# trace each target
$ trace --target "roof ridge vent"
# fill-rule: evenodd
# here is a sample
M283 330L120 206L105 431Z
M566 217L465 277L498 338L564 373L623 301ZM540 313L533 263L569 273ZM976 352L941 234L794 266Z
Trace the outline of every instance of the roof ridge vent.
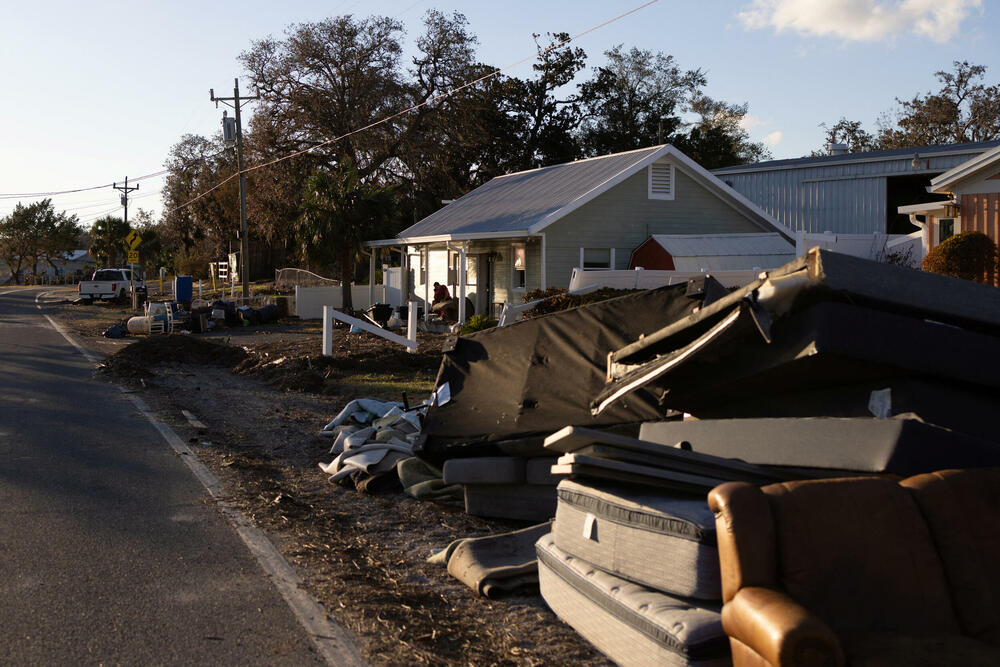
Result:
M842 143L829 143L827 147L829 155L844 155L849 152L849 148L848 144Z

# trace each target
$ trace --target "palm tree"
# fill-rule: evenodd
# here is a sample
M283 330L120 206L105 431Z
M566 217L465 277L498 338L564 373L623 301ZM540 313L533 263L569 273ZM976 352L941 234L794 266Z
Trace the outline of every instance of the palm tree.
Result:
M105 216L95 221L90 230L92 242L89 253L96 259L105 258L107 262L106 267L110 268L118 265L118 259L124 251L124 241L130 230L129 226L122 218L113 216Z
M364 242L384 235L394 218L395 204L392 188L375 183L362 183L356 168L350 160L343 160L336 169L315 169L307 181L303 197L303 211L296 224L296 236L301 258L325 266L339 264L342 286L343 306L346 311L352 309L351 284L353 279L355 258L360 252Z

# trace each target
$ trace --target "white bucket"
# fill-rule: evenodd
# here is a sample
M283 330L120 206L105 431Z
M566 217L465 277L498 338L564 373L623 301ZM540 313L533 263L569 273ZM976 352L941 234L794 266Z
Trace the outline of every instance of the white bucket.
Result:
M129 319L126 326L129 333L136 334L150 334L150 324L151 318L146 316L136 316Z

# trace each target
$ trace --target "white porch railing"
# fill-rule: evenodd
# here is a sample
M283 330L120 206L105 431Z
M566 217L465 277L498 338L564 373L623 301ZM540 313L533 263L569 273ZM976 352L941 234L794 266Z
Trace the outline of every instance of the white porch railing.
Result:
M416 310L414 302L410 302L408 310L407 337L403 337L364 320L347 315L338 311L332 306L323 306L323 328L322 355L327 356L333 356L332 341L333 320L335 319L398 344L405 346L409 352L417 351L418 345L416 338Z

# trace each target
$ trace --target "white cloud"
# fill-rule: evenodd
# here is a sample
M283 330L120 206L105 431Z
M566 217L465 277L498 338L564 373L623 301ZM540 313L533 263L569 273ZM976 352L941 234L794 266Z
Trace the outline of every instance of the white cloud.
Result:
M961 24L973 9L981 9L983 0L753 0L752 4L737 15L746 28L755 29L772 28L777 32L789 30L805 35L825 37L832 36L851 41L872 41L894 37L901 33L912 33L942 43L948 41L958 33Z
M772 147L778 145L781 141L783 137L783 134L781 130L769 133L764 139L763 142L768 146Z
M748 132L752 131L753 129L766 123L760 117L753 114L745 114L739 122L740 127Z

